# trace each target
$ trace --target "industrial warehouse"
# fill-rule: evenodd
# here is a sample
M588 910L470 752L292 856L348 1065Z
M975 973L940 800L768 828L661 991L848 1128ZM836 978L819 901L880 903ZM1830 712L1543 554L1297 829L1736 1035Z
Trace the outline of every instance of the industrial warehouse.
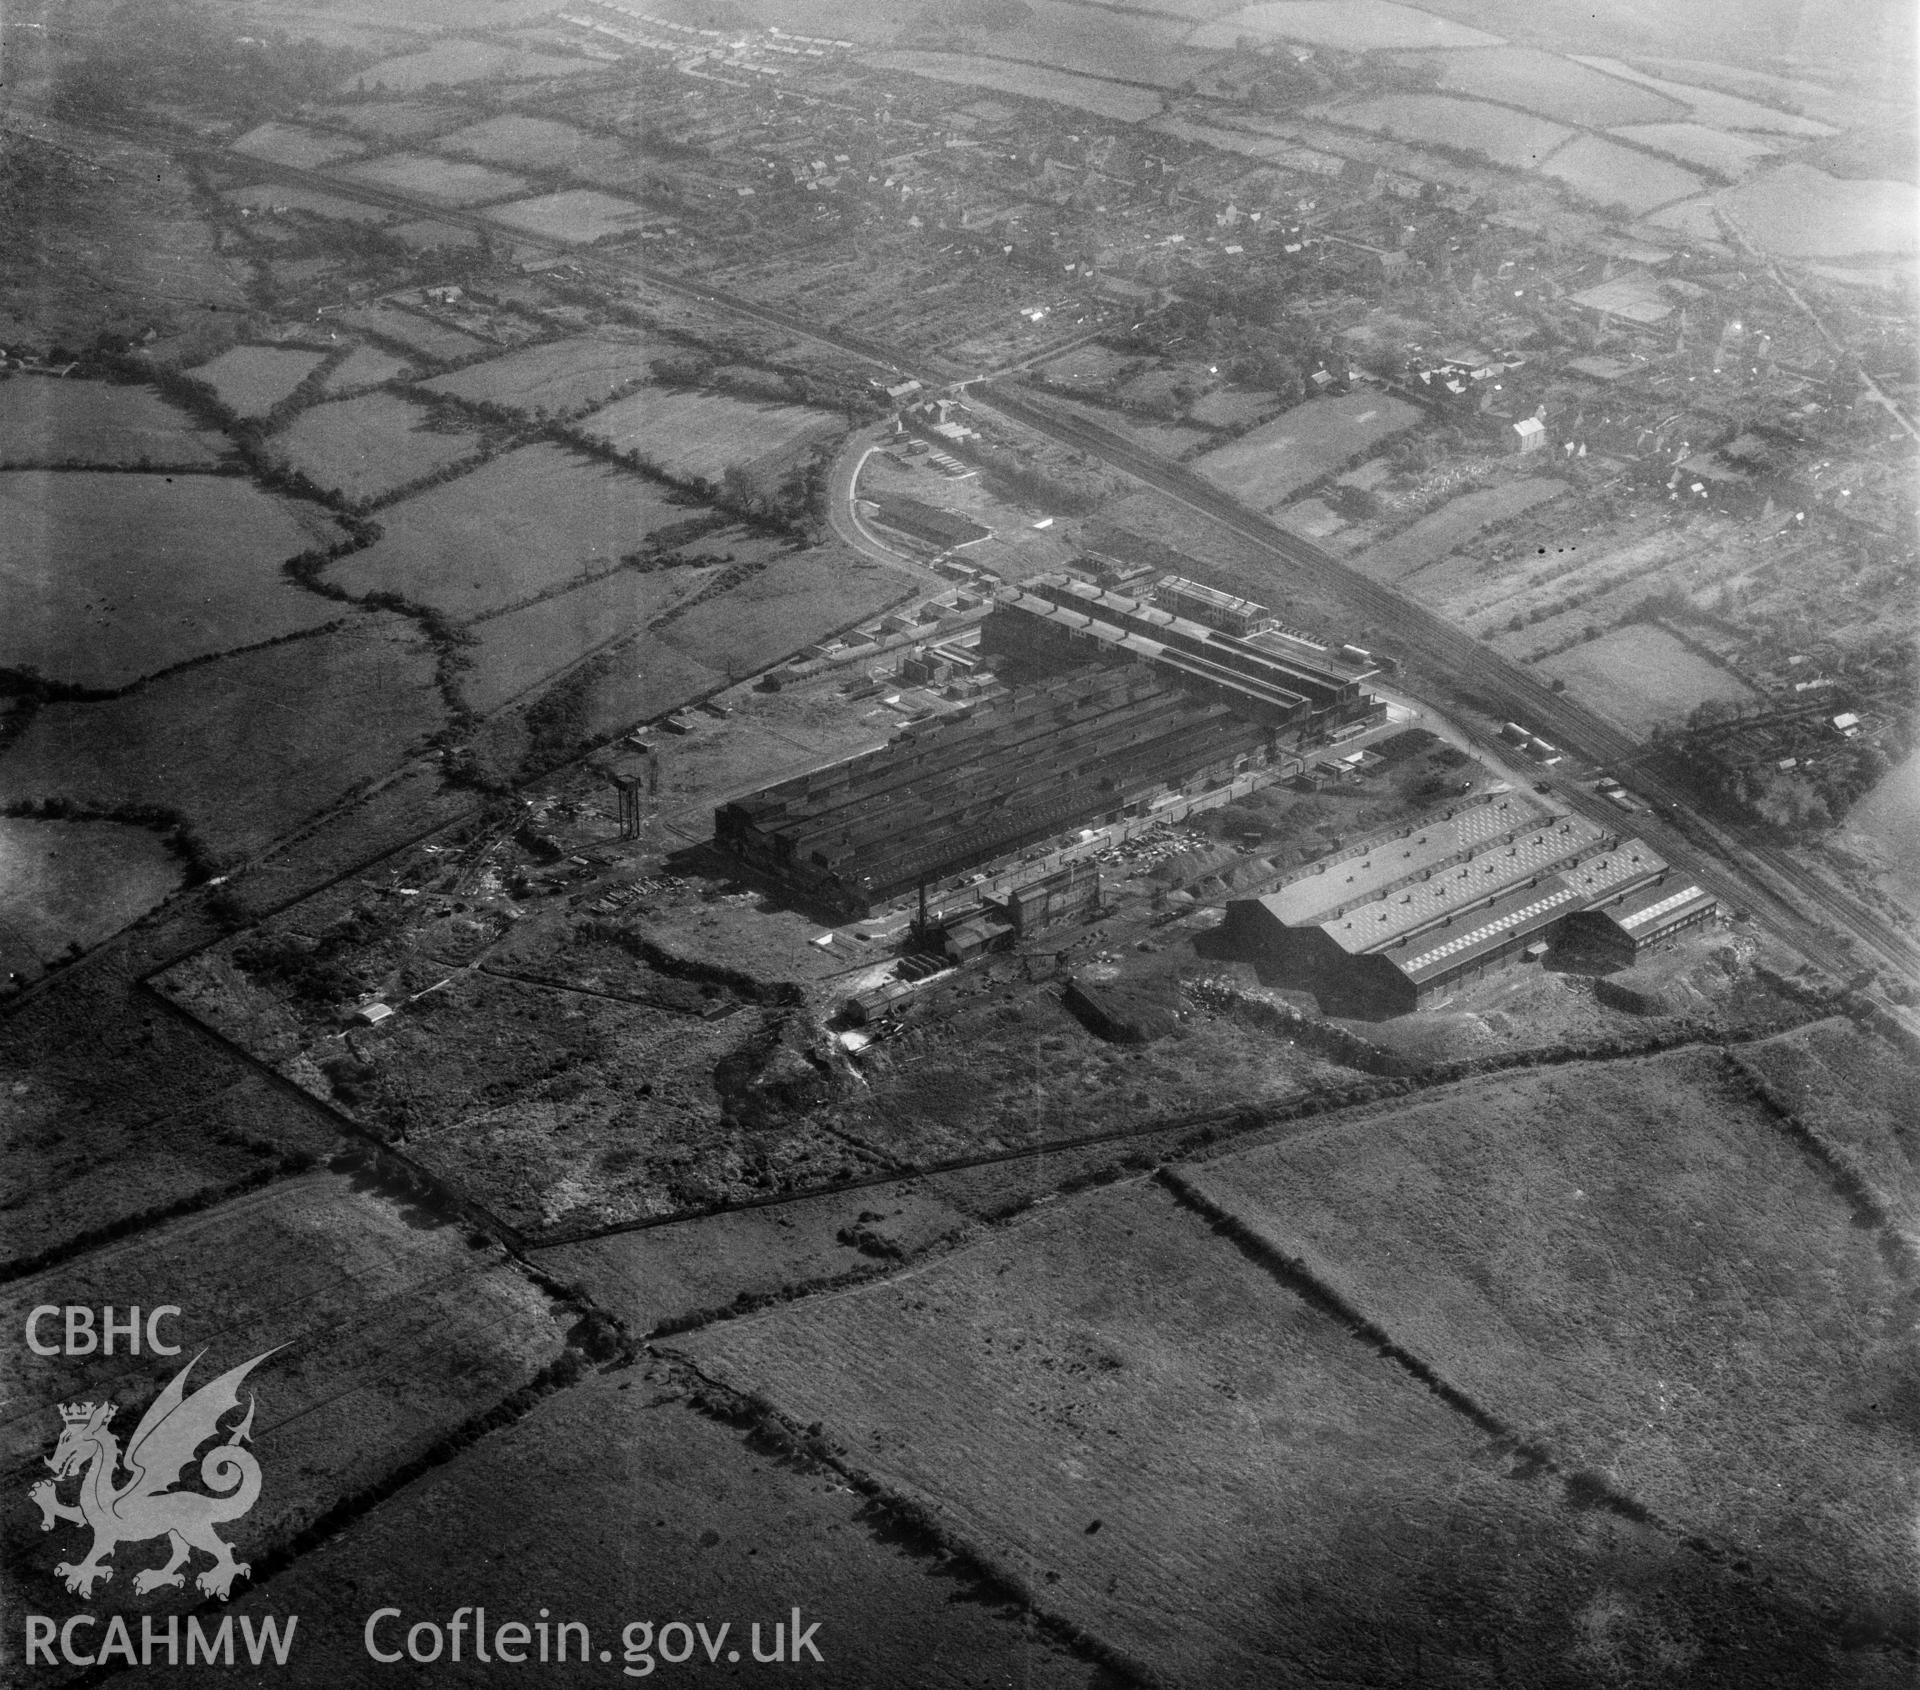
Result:
M1541 955L1561 936L1597 946L1620 964L1715 916L1719 904L1702 886L1674 870L1640 839L1615 837L1581 816L1548 815L1510 793L1452 809L1440 818L1358 843L1298 874L1272 893L1228 904L1224 936L1241 954L1257 956L1276 967L1287 983L1313 991L1330 1012L1385 1017L1438 1006L1467 982L1519 954Z
M908 894L946 886L973 870L1078 829L1119 822L1163 801L1298 767L1306 748L1378 723L1385 708L1360 688L1371 669L1305 637L1271 630L1246 640L1065 575L1047 575L1000 591L981 631L980 648L1012 681L1009 692L907 728L886 746L789 780L717 809L715 843L839 918L859 919Z

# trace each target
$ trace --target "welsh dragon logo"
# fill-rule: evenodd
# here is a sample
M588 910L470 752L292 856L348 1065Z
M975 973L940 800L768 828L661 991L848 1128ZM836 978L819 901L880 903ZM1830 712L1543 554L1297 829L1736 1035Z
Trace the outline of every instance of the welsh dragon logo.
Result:
M213 1495L174 1488L197 1451L219 1432L219 1421L239 1407L239 1385L273 1350L245 1362L186 1396L186 1380L199 1356L189 1361L154 1400L134 1430L123 1457L110 1425L117 1410L113 1402L60 1404L63 1429L47 1465L56 1477L36 1483L27 1494L41 1508L43 1532L64 1521L91 1528L94 1541L84 1561L59 1563L54 1569L69 1591L90 1601L95 1583L111 1581L114 1570L106 1564L119 1544L167 1536L172 1553L164 1567L139 1571L132 1582L136 1594L185 1585L183 1569L195 1548L213 1557L215 1564L195 1577L199 1591L226 1601L234 1580L250 1572L213 1528L247 1514L261 1493L261 1469L253 1454L240 1446L251 1436L255 1401L250 1393L245 1418L199 1462L199 1479ZM77 1507L57 1500L58 1484L80 1474ZM115 1474L123 1466L128 1476L122 1482Z

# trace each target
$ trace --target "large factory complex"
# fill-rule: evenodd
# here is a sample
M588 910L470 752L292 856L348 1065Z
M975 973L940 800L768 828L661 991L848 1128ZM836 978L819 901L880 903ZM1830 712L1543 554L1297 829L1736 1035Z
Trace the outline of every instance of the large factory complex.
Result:
M1280 773L1310 747L1383 720L1384 707L1360 687L1374 667L1306 637L1268 628L1244 637L1062 574L1000 589L979 634L981 660L1028 678L994 697L908 727L883 747L788 780L718 808L715 842L841 919L858 919L904 896L948 886L967 873L1084 828L1121 821L1169 798L1223 788L1257 770Z
M1378 670L1367 653L1279 627L1264 608L1176 577L1124 593L1062 572L999 588L979 631L978 658L1008 684L903 729L889 743L724 804L716 811L715 844L836 920L861 920L912 900L939 899L950 957L1086 905L1084 876L1062 881L1063 845L1177 802L1192 808L1307 769L1315 750L1381 724L1386 708L1361 685ZM1339 1012L1388 1017L1444 1002L1459 985L1519 953L1538 955L1561 937L1629 962L1641 951L1715 915L1716 900L1645 845L1509 792L1486 796L1319 860L1267 895L1229 903L1222 937ZM1000 902L975 888L993 875Z
M1583 817L1545 813L1510 793L1462 805L1435 819L1358 843L1311 866L1269 894L1228 904L1225 933L1240 951L1269 960L1288 983L1314 991L1328 1010L1384 1017L1437 1006L1474 978L1521 953L1543 954L1556 939L1577 940L1626 966L1642 952L1714 917L1718 900L1690 877L1673 869L1639 838L1617 838Z

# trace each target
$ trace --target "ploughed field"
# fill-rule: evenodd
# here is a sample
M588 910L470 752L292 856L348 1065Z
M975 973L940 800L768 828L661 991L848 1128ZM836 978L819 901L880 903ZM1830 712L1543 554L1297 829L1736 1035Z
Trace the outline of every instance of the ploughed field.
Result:
M1505 1426L1543 1447L1558 1464L1630 1496L1681 1531L1699 1534L1799 1589L1899 1628L1912 1625L1914 1456L1920 1425L1910 1385L1916 1362L1907 1258L1887 1254L1834 1179L1725 1055L1701 1048L1654 1058L1562 1066L1510 1078L1477 1080L1179 1172L1179 1183L1306 1273Z
M1476 1424L1157 1184L1131 1184L1076 1198L873 1286L823 1295L661 1342L707 1377L770 1402L793 1426L815 1426L834 1459L1031 1592L1035 1607L1090 1635L1135 1671L1178 1683L1346 1682L1426 1686L1516 1682L1585 1687L1633 1667L1736 1659L1748 1685L1827 1682L1843 1669L1877 1681L1869 1659L1847 1658L1788 1604L1779 1605L1661 1531L1581 1504L1581 1488Z

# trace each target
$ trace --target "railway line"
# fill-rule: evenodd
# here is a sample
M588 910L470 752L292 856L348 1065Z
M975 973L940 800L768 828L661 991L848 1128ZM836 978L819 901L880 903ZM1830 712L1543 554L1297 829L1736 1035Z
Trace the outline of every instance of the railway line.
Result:
M985 375L959 384L976 402L1045 437L1102 459L1247 540L1374 627L1428 677L1449 678L1433 702L1451 711L1474 706L1536 726L1571 753L1597 766L1633 771L1635 786L1661 808L1639 831L1669 859L1697 873L1718 895L1753 915L1828 971L1845 979L1868 962L1903 980L1920 980L1920 947L1890 921L1864 908L1778 846L1741 838L1696 813L1697 795L1647 755L1646 747L1422 607L1271 522L1199 476L1085 419L1061 413ZM640 262L586 251L557 239L509 231L515 243L565 255L588 275L615 286L636 283L738 315L936 388L953 386L952 372L918 366L891 347L687 277L664 275ZM501 227L483 214L301 168L248 160L259 175L499 235ZM212 161L232 162L222 149L184 142L180 134L134 124L95 123L92 128ZM1556 781L1562 800L1602 820L1619 814L1591 794Z

